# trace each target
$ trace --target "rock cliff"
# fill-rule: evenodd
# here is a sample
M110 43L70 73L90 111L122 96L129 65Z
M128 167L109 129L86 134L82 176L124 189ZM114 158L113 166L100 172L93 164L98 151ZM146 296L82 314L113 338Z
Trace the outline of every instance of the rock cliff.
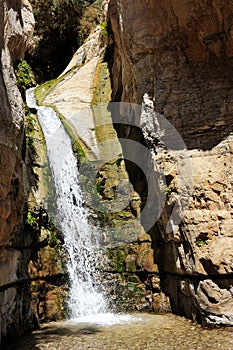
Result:
M100 226L103 233L102 242L107 255L103 261L100 268L111 308L115 310L155 309L164 310L169 310L169 301L161 291L156 273L158 269L153 260L153 253L150 236L146 234L139 222L138 217L140 209L140 199L138 195L133 189L128 177L122 157L122 150L115 131L113 127L108 105L111 99L111 85L107 63L102 61L107 40L106 34L102 35L102 30L99 25L95 31L73 57L67 68L57 80L44 99L43 104L53 106L59 113L69 132L73 129L73 140L74 146L78 142L83 149L84 153L79 165L80 179L86 203L92 212L96 224ZM46 84L36 90L36 94L46 89ZM105 20L106 10L103 10L102 24ZM105 9L108 1L104 1ZM149 285L153 285L150 291Z
M148 148L151 156L145 157L143 169L148 169L146 163L157 170L157 189L149 184L146 188L140 171L128 162L127 167L131 181L143 200L151 207L150 218L154 218L154 224L149 226L154 252L154 258L159 267L163 291L170 296L172 308L175 312L206 324L217 324L233 325L233 299L232 286L233 282L232 189L232 173L233 79L231 74L233 66L233 3L229 0L195 1L189 2L182 0L149 1L109 0L109 43L106 54L106 59L109 64L113 91L112 96L113 101L130 103L127 109L119 107L116 128L119 138L134 140ZM157 221L154 200L160 203L163 191L168 199L163 202L161 213ZM133 152L123 146L124 154L132 157ZM134 107L132 113L132 104L137 104L139 108ZM153 174L147 171L149 180ZM165 181L161 187L161 175Z
M117 196L116 191L123 184L131 182L131 199L124 208L123 195L118 198L119 212L99 216L100 224L107 229L104 244L108 249L108 265L103 267L110 297L120 310L126 307L163 312L169 310L169 299L173 311L206 324L233 325L233 295L232 168L233 74L233 3L229 0L194 0L191 4L184 0L146 1L112 0L104 2L103 24L109 22L104 31L99 26L84 46L77 51L68 67L47 92L45 103L54 105L62 115L69 130L74 129L89 162L93 164L100 162L98 147L107 157L98 171L95 181L97 202L111 206ZM28 181L24 181L26 173L24 163L25 152L23 143L24 125L23 103L16 85L13 67L15 61L22 57L33 30L34 23L30 5L27 0L13 1L7 0L0 3L1 92L0 115L1 120L0 143L1 204L0 213L0 254L1 272L0 291L1 335L4 339L12 334L20 334L34 324L34 317L31 310L28 271L32 280L31 291L34 311L41 320L63 318L67 311L64 306L68 288L66 271L64 267L65 255L61 248L63 242L60 233L45 220L44 227L38 220L35 226L30 215L43 216L41 212L28 212L28 224L23 224L23 210L28 194ZM33 136L42 142L37 144L36 175L41 180L43 167L47 167L39 126ZM40 201L45 194L40 182L36 194L36 211L40 210ZM114 161L109 158L107 143L110 137L112 147L117 143ZM120 147L110 121L110 111L120 142ZM39 248L38 256L31 255L33 243ZM86 184L87 203L92 194ZM104 117L98 108L104 105ZM103 126L102 116L108 122ZM109 105L110 95L114 103Z
M22 58L28 41L32 35L34 24L34 20L30 6L27 0L19 1L14 1L9 0L0 2L0 91L0 118L1 122L0 139L0 199L1 203L0 210L0 262L1 266L0 285L0 312L1 316L0 329L0 337L4 338L11 335L21 334L24 330L30 328L33 318L30 310L29 295L29 287L27 273L27 266L30 254L30 250L31 238L23 233L23 209L26 198L24 187L24 167L22 154L24 133L24 120L23 101L16 85L16 81L14 73L13 66L17 59Z
M169 310L168 296L173 311L205 324L216 324L229 325L233 324L232 305L232 206L232 78L230 73L233 65L232 31L233 5L227 0L185 2L170 1L160 2L150 0L146 2L109 0L107 33L102 36L99 26L82 48L77 51L68 67L50 91L43 103L53 104L74 129L90 162L100 161L98 147L108 154L103 145L110 135L115 139L114 132L103 124L101 118L108 120L110 111L123 150L126 168L135 191L129 208L119 212L119 218L113 215L107 218L115 225L114 230L109 226L110 237L116 233L127 239L129 244L120 244L109 251L110 264L106 269L108 281L115 274L111 292L114 299L120 300L133 307L161 312ZM97 174L98 200L114 201L114 192L122 180L121 157L114 164L107 161ZM109 68L112 87L112 103L104 118L98 108L109 103L109 81L106 61ZM126 220L134 218L136 222L136 227L132 222L124 228L116 229ZM138 224L139 215L145 231ZM107 227L106 216L102 223ZM129 236L134 230L134 237Z

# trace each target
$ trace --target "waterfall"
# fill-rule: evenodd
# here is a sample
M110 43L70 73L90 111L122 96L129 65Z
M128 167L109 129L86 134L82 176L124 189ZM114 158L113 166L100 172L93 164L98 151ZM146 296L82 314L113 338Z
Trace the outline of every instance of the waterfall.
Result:
M29 89L26 94L28 107L36 109L45 140L47 149L47 153L49 161L56 193L56 224L62 231L68 256L67 267L70 279L70 285L69 306L72 318L76 318L81 316L96 315L107 311L104 295L98 284L98 273L96 266L99 253L98 240L98 230L89 225L89 212L85 207L79 183L79 174L77 160L72 149L72 143L55 111L51 108L43 106L37 106L34 96L34 89Z

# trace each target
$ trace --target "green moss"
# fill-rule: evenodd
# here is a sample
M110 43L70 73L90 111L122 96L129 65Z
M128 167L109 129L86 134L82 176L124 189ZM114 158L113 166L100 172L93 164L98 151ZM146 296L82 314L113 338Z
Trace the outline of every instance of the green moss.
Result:
M95 125L95 132L97 140L100 144L105 141L113 138L114 137L117 141L117 135L113 127L110 112L105 111L109 114L104 117L107 123L103 125L103 117L101 107L102 104L108 104L111 100L111 84L108 67L107 63L100 62L97 67L93 85L93 97L92 102L93 110L92 108Z
M138 277L134 274L123 273L115 286L114 291L114 293L116 297L114 300L114 305L111 306L118 311L125 312L134 311L135 309L135 305L141 302L141 300L146 294L146 290L142 287L142 283Z
M28 108L25 103L24 107L25 115L25 137L26 147L34 150L35 145L34 144L34 138L36 122L36 116L30 113Z
M48 94L52 92L52 91L58 83L59 83L60 79L55 79L48 81L41 85L37 87L36 86L35 93L35 97L37 101L38 105L41 105L43 102L45 98Z
M128 175L126 171L123 157L121 147L118 141L117 134L112 124L111 113L106 110L103 114L103 106L106 106L111 100L111 84L107 62L99 62L94 78L93 89L92 109L95 127L94 129L96 137L103 159L107 158L108 160L98 171L96 178L96 185L97 191L101 200L105 200L105 204L111 206L111 202L115 206L116 201L121 208L124 208L125 197L129 196L128 186L129 182ZM122 226L125 226L129 219L134 219L133 215L125 209L121 211L112 213L104 213L103 215L99 215L102 226L108 226L110 231L113 229L110 240L115 239L123 243L126 232ZM109 158L108 151L105 146L105 141L108 141L112 139L112 154L114 154L114 158L110 161ZM103 22L103 28L105 28L107 24Z
M84 144L78 137L75 131L71 125L70 124L59 111L56 107L52 105L53 106L49 106L54 109L57 114L62 122L66 130L66 131L70 137L72 142L72 148L74 152L75 153L76 153L80 162L82 162L85 160L87 152L87 150Z
M48 230L49 233L48 238L48 243L50 247L54 247L57 246L59 241L58 242L57 234L55 228L56 227L49 227Z
M138 299L140 299L145 295L145 291L137 284L131 281L127 281L127 292L128 296L130 299L134 299L136 301Z
M76 139L72 145L72 146L74 153L78 155L78 158L80 162L83 162L85 160L86 156L83 148L84 148L81 144L81 142L80 141Z
M55 189L54 184L52 177L51 171L48 162L42 170L42 175L43 187L45 198L45 205L49 213L55 213L56 211Z
M44 100L46 97L46 96L50 94L59 82L60 82L69 75L72 74L73 70L77 67L73 67L70 71L63 75L58 77L58 78L50 80L36 87L35 92L35 97L38 104L38 105L42 105Z
M126 247L120 247L122 248L108 249L107 250L107 255L110 261L110 264L114 271L121 272L119 273L125 272L125 261L127 253L126 252Z
M133 260L127 261L127 271L132 273L136 272L136 265L135 260L131 259Z
M52 179L52 175L47 155L46 144L42 130L40 124L38 120L37 115L31 115L31 118L33 118L33 136L32 140L33 144L33 148L35 155L35 163L42 165L39 167L35 167L34 170L37 174L35 176L37 180L36 180L39 184L39 192L40 198L43 198L44 205L46 209L49 213L55 213L56 211L55 191L54 184Z
M73 150L78 156L79 161L82 162L86 157L87 150L85 146L78 137L74 129L61 113L55 105L48 105L48 104L44 106L46 106L52 108L56 113L60 119L72 141L72 146ZM38 105L41 105L48 94L52 92L56 85L61 81L69 74L72 72L68 72L67 74L57 79L52 80L45 83L35 89L35 95Z

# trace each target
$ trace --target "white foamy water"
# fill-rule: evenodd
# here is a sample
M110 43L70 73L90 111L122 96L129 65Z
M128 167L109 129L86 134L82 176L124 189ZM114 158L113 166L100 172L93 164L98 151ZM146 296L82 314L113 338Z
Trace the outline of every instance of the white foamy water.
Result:
M56 193L56 224L62 231L68 255L67 267L70 279L70 284L69 306L72 318L93 316L101 313L103 315L107 310L104 296L98 281L98 273L96 269L96 263L99 256L98 235L98 230L89 225L88 221L89 215L88 210L84 207L83 199L79 183L79 174L77 160L73 152L71 141L65 130L59 118L51 107L37 106L34 96L34 89L29 89L26 94L28 107L37 109L38 118L46 141L47 152Z
M105 312L107 313L101 313L93 315L78 317L79 318L74 318L70 321L68 321L69 323L73 325L78 324L87 324L91 325L108 326L119 324L125 324L135 321L139 321L142 319L139 317L123 314L116 314Z

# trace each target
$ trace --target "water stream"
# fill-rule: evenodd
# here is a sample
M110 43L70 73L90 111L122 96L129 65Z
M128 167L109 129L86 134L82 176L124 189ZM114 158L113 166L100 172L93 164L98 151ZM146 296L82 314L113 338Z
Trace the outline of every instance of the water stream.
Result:
M37 106L34 96L34 89L29 89L26 94L28 107L33 108L37 110L38 117L46 142L47 153L49 161L56 194L56 224L62 232L64 237L65 245L68 255L67 267L70 279L70 284L69 307L72 319L73 318L103 314L107 313L107 308L104 296L104 292L101 288L98 282L98 272L96 268L97 261L99 257L98 230L89 225L89 212L84 206L83 199L79 183L79 174L76 155L73 153L71 140L55 111L51 108L43 106Z

